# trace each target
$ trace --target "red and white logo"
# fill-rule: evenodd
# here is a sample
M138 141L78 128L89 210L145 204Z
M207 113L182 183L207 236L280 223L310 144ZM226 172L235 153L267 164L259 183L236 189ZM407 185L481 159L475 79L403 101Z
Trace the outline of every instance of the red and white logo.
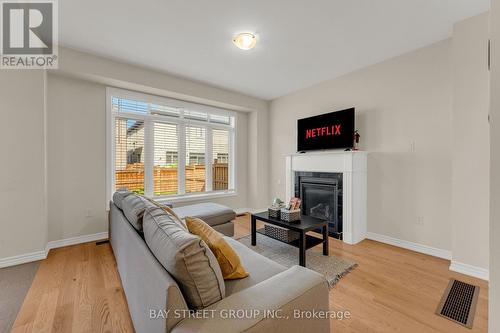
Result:
M308 139L319 137L328 136L332 136L341 135L341 124L336 124L334 125L316 128L308 129L307 128L305 138Z

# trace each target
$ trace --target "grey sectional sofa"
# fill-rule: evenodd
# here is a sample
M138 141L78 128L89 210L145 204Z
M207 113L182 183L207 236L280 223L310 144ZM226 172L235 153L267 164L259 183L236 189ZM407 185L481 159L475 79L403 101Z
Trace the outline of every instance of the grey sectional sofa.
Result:
M225 281L225 298L194 314L190 310L176 281L164 268L149 249L141 234L134 228L121 209L111 201L109 218L110 226L110 241L117 263L118 269L127 300L130 313L136 332L180 332L329 332L329 319L307 319L302 316L318 311L327 311L329 307L329 294L326 281L323 276L309 269L297 266L288 269L258 254L232 238L225 237L241 258L242 264L250 274L248 278ZM231 221L222 221L221 214L214 214L216 207L206 206L194 206L191 211L188 206L175 210L181 216L195 215L212 221L219 230L225 234L233 234L233 229L227 225ZM235 218L233 213L224 218Z

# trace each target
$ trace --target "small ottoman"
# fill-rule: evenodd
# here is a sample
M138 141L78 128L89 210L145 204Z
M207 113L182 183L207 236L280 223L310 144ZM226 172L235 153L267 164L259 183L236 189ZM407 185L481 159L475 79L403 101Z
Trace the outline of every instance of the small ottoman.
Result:
M184 218L188 216L200 218L216 230L225 235L231 237L234 235L234 226L232 220L236 219L236 213L230 208L226 206L214 203L199 203L201 204L196 204L173 208L174 212L181 218Z

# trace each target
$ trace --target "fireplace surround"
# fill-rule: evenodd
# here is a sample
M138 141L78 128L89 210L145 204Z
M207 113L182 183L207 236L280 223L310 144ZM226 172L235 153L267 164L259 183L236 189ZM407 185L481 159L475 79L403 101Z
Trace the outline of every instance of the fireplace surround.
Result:
M342 228L342 240L349 244L355 244L366 238L367 222L367 152L359 151L322 151L318 152L299 153L286 156L286 202L295 195L301 196L300 184L297 178L303 175L306 182L306 190L311 190L305 195L320 195L326 191L335 191L335 181L337 186L337 190L341 192L341 211L337 210L337 218L342 220L337 222L337 226ZM321 188L317 178L329 178L331 180L319 179L325 183ZM325 206L316 208L316 213L321 214L320 210L325 210ZM331 216L332 212L322 212ZM326 176L326 174L334 174L335 176ZM339 199L337 191L337 204ZM297 193L296 183L299 188Z

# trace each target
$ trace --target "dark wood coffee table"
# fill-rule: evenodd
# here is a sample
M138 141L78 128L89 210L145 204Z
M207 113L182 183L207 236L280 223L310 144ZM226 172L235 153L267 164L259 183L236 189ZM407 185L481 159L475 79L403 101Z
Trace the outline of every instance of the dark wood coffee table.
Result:
M301 221L290 222L282 221L282 220L269 217L268 211L251 215L251 242L252 246L256 246L256 233L257 235L256 221L259 220L265 223L284 228L295 231L299 233L299 239L286 243L299 248L299 265L306 267L306 250L315 246L323 242L323 255L328 256L329 252L328 223L327 221L308 216L301 216ZM309 231L317 230L318 229L322 229L322 238L321 238L305 234ZM282 240L276 239L276 240L284 242Z

